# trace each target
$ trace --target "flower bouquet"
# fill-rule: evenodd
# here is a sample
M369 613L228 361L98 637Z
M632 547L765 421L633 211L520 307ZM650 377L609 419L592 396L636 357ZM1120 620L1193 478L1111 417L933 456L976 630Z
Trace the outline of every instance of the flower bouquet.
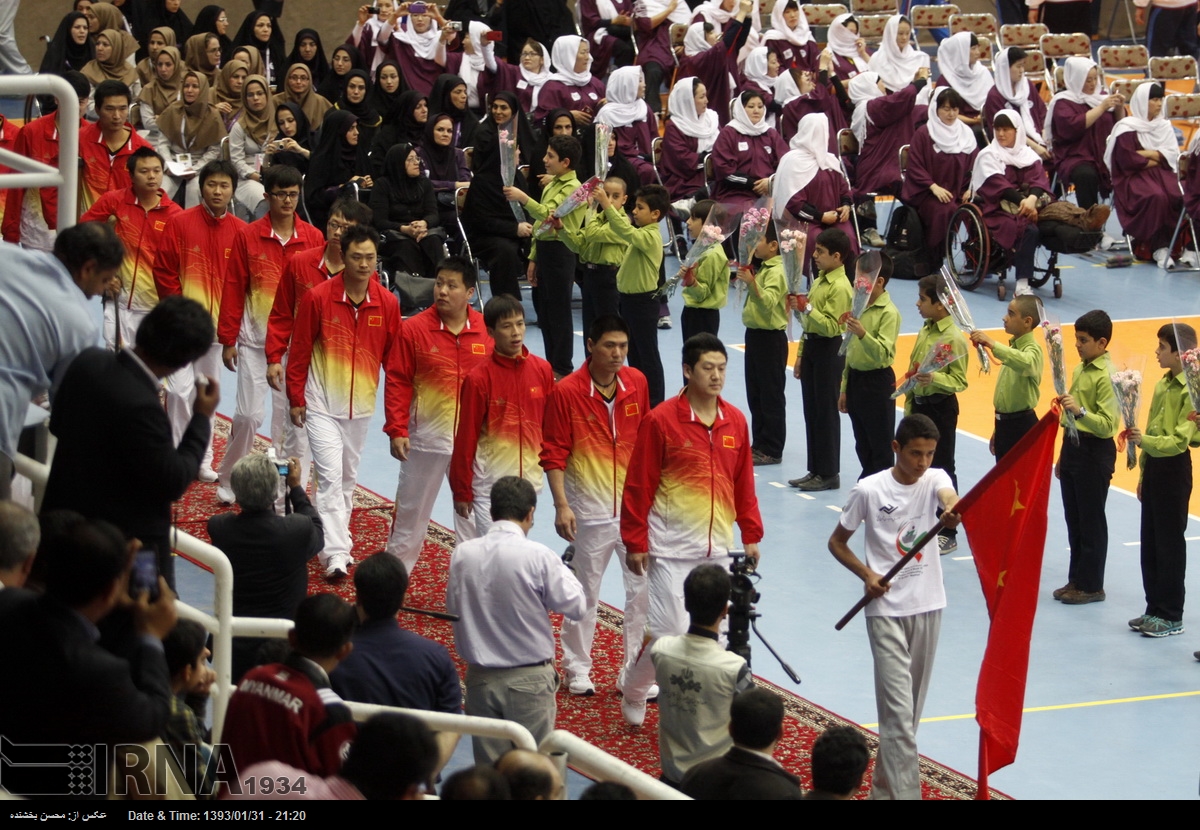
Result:
M611 125L596 122L594 126L595 150L595 175L603 179L608 175L609 163L609 147L612 130Z
M561 220L575 210L587 204L595 190L602 186L603 180L594 176L583 183L562 202L554 212L535 227L532 235L534 240L541 239L556 229L554 220Z
M1054 386L1057 395L1061 396L1067 393L1067 379L1065 365L1064 350L1061 326L1057 320L1052 321L1043 312L1041 324L1046 342L1047 353L1050 361ZM1074 414L1064 410L1066 435L1075 447L1079 445L1079 437Z
M672 297L681 280L687 286L695 283L690 273L701 259L711 248L724 242L737 226L738 214L730 214L727 207L718 203L713 206L702 227L699 237L694 240L675 275L658 291L661 297Z
M937 291L939 300L949 312L955 323L962 331L968 335L977 329L971 314L955 280L946 267L943 265ZM977 345L976 348L981 367L980 371L985 374L990 373L990 360L987 352L982 345Z
M918 385L917 375L943 370L947 366L955 361L965 357L967 353L954 354L952 346L948 343L938 343L932 345L922 362L918 364L914 363L913 369L907 372L890 397L895 399L909 392Z
M1112 373L1111 380L1124 425L1124 429L1117 437L1118 450L1125 450L1127 457L1127 469L1133 469L1137 464L1137 447L1127 440L1130 430L1137 428L1142 372L1134 369L1124 369Z
M854 291L851 309L840 322L844 323L846 317L853 317L859 320L869 304L870 296L882 266L882 260L878 251L866 251L857 258L855 278L853 284ZM842 357L846 354L852 334L848 330L843 332L842 339L838 354Z
M759 243L765 235L771 216L770 197L764 196L742 214L739 238L737 268L749 267ZM741 299L745 284L739 280L738 285L739 299ZM785 259L785 269L787 264Z
M498 133L500 156L500 162L503 186L513 187L518 167L518 149L516 131L503 129ZM518 223L526 222L526 218L520 206L514 202L510 202L510 207Z
M1200 411L1200 349L1197 345L1197 337L1193 327L1175 319L1173 326L1175 332L1176 342L1182 365L1185 382L1193 410Z

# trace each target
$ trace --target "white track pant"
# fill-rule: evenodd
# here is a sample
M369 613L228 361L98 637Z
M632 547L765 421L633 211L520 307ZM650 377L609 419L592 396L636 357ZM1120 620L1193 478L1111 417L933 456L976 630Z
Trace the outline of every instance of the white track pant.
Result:
M231 490L230 478L233 467L237 461L252 451L255 435L264 422L266 398L269 392L272 400L272 413L270 437L273 446L282 447L285 424L289 423L286 396L270 388L267 382L265 349L250 347L239 344L238 349L236 405L229 440L219 474L220 486ZM303 442L307 450L307 437Z
M167 411L171 423L173 442L178 446L192 416L196 389L195 378L198 373L220 381L221 373L223 347L218 343L214 343L207 353L193 363L167 377L165 381L167 392ZM212 440L212 432L210 428L209 438L201 468L211 468L213 459Z
M149 312L122 307L117 311L115 302L104 302L103 327L103 334L106 347L110 350L116 350L117 339L118 317L119 323L121 346L131 349L136 343L136 335L137 329L141 322Z
M323 522L325 535L325 548L319 557L324 568L351 565L352 541L349 528L358 468L371 418L340 419L307 410L306 425L308 440L317 472L316 506Z
M603 575L614 552L621 566L625 590L623 633L624 646L623 667L631 667L641 647L647 617L648 591L648 576L632 574L625 562L625 548L620 539L619 519L613 519L596 523L578 524L575 542L575 553L572 563L576 575L583 587L589 611L578 623L564 618L561 639L564 654L563 669L568 679L590 675L593 661L590 654L594 638L598 599Z
M451 458L450 454L425 452L414 448L409 451L408 460L401 463L395 503L395 515L386 551L402 560L410 576L418 561L442 480L446 478ZM454 514L455 534L461 539L474 538L474 521Z

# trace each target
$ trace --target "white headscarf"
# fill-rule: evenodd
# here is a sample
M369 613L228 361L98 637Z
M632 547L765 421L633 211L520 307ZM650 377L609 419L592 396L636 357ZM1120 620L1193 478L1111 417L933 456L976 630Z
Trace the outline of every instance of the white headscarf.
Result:
M644 16L653 18L665 12L670 5L670 0L635 0L635 11L639 6ZM678 2L664 23L687 25L695 15L685 2Z
M973 68L970 64L971 39L973 35L969 32L960 32L943 40L938 48L938 61L942 80L955 89L968 105L978 112L982 112L988 93L995 85L993 79L981 62L976 62Z
M1102 85L1098 82L1095 91L1087 96L1083 92L1088 73L1098 65L1089 58L1077 57L1066 58L1063 72L1065 89L1057 93L1049 103L1043 131L1044 142L1048 149L1053 147L1052 125L1054 109L1057 102L1063 100L1086 106L1090 109L1101 104L1105 96Z
M842 174L842 169L837 157L828 152L829 134L828 118L822 113L812 113L802 118L789 145L792 149L781 160L774 179L774 215L777 219L785 214L787 204L793 196L808 185L820 170L832 170Z
M733 9L729 10L722 8L723 0L708 0L695 8L691 16L700 15L708 22L719 28L723 28L728 22L734 19L738 11L738 4L735 0ZM751 22L752 32L761 32L761 16L758 0L754 1L754 6L748 18ZM687 6L682 1L680 5Z
M774 83L774 88L775 102L781 105L785 105L792 100L800 96L800 91L790 71L781 71L777 77L773 79Z
M915 75L920 68L929 68L930 64L929 56L914 47L911 38L908 46L902 51L897 44L899 26L902 21L907 22L907 18L900 15L894 15L887 20L879 50L869 60L869 69L877 73L887 89L893 92L901 90L913 82Z
M952 125L945 125L937 115L938 101L941 96L952 91L949 87L943 87L932 96L928 108L927 129L936 152L948 154L970 154L976 150L977 142L972 129L956 117Z
M532 72L524 68L523 64L518 63L523 80L532 87L537 88L541 86L551 77L550 66L550 53L544 44L538 43L542 51L542 64L540 72ZM486 48L490 49L494 51L494 43L488 43Z
M410 45L418 57L427 60L434 60L441 44L440 39L441 35L440 28L436 19L432 18L430 28L424 33L415 32L410 17L402 26L393 30L392 35L401 42Z
M881 92L878 86L880 78L876 72L869 71L859 74L848 82L847 91L850 99L855 107L851 120L851 129L858 140L861 148L866 139L867 127L870 120L867 109L868 102L877 98L883 97L885 93Z
M672 89L668 101L668 106L672 123L686 136L697 139L697 152L705 152L711 150L720 129L717 113L709 107L702 115L697 115L693 90L698 79L690 76L678 80Z
M1018 114L1010 109L1001 109L993 119L993 123L1002 116L1006 116L1015 126L1016 136L1013 148L1004 148L998 140L993 141L977 155L972 172L971 190L977 192L992 175L1005 176L1007 165L1023 169L1039 161L1038 155L1028 146L1023 122Z
M610 74L607 85L607 103L602 106L595 117L597 123L607 124L615 128L627 126L636 122L647 120L649 109L643 98L638 95L638 89L644 73L640 66L627 66L615 70Z
M704 27L707 23L700 21L689 25L684 38L684 50L685 56L693 56L705 51L711 47L707 40Z
M1136 132L1142 149L1159 151L1172 170L1178 170L1178 163L1180 152L1173 126L1162 111L1152 120L1148 118L1148 104L1152 87L1157 86L1161 87L1156 81L1140 84L1134 92L1129 107L1132 114L1119 120L1107 139L1104 159L1106 165L1112 171L1112 154L1118 137L1128 132Z
M758 136L763 134L771 127L765 113L757 124L751 122L742 101L742 95L738 94L733 100L731 118L728 125L740 134L748 136Z
M783 39L794 45L802 47L808 43L814 41L808 21L801 5L797 1L796 6L799 16L795 29L788 27L784 19L785 8L791 0L776 0L771 13L771 21L772 29L764 34L764 40L770 40Z
M568 86L582 87L590 83L593 77L590 71L592 64L592 58L589 53L588 63L583 72L576 72L574 68L580 47L586 42L583 38L576 35L565 35L556 39L552 49L552 66L554 71L546 80L557 80Z
M1016 111L1021 115L1027 135L1040 143L1045 144L1032 116L1032 102L1030 98L1030 83L1023 77L1015 89L1010 76L1009 48L1004 48L994 57L994 84L1004 98L1007 107Z
M828 30L828 47L834 55L840 56L856 67L856 71L865 71L864 62L858 52L857 43L859 36L847 28L845 22L853 17L848 13L837 16L833 19Z
M750 52L743 66L743 73L746 80L752 82L764 90L772 90L777 80L768 75L768 48L761 45Z

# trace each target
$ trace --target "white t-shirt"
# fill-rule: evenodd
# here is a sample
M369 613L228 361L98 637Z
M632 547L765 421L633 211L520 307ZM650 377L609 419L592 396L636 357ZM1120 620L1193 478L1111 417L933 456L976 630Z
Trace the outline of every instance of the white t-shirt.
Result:
M931 468L915 484L905 485L895 480L890 468L860 480L851 491L840 520L841 527L853 532L866 522L866 564L874 571L883 575L903 557L917 539L937 522L936 512L940 505L937 494L940 489L954 488L949 476L943 469ZM865 611L867 616L904 617L944 608L946 603L937 544L929 544L892 580L889 592L868 604Z

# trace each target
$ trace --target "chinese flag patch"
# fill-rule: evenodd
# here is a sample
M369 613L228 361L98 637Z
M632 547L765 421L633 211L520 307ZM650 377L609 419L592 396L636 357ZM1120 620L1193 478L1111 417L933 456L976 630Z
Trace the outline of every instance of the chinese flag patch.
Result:
M726 448L735 449L735 436L727 435L723 437L723 446Z
M159 232L163 231L165 227L165 221L155 221L155 230Z
M378 327L383 325L383 319L381 315L372 315L368 317L368 327Z
M481 355L486 354L486 348L485 344L480 343L472 344L472 354L477 354Z
M530 393L531 397L535 398L539 398L543 397L542 388L539 386L534 386L530 388Z
M224 252L225 259L229 259L231 256L231 248L226 248Z
M639 414L639 405L635 402L626 404L625 409L625 413L626 417L633 417Z

